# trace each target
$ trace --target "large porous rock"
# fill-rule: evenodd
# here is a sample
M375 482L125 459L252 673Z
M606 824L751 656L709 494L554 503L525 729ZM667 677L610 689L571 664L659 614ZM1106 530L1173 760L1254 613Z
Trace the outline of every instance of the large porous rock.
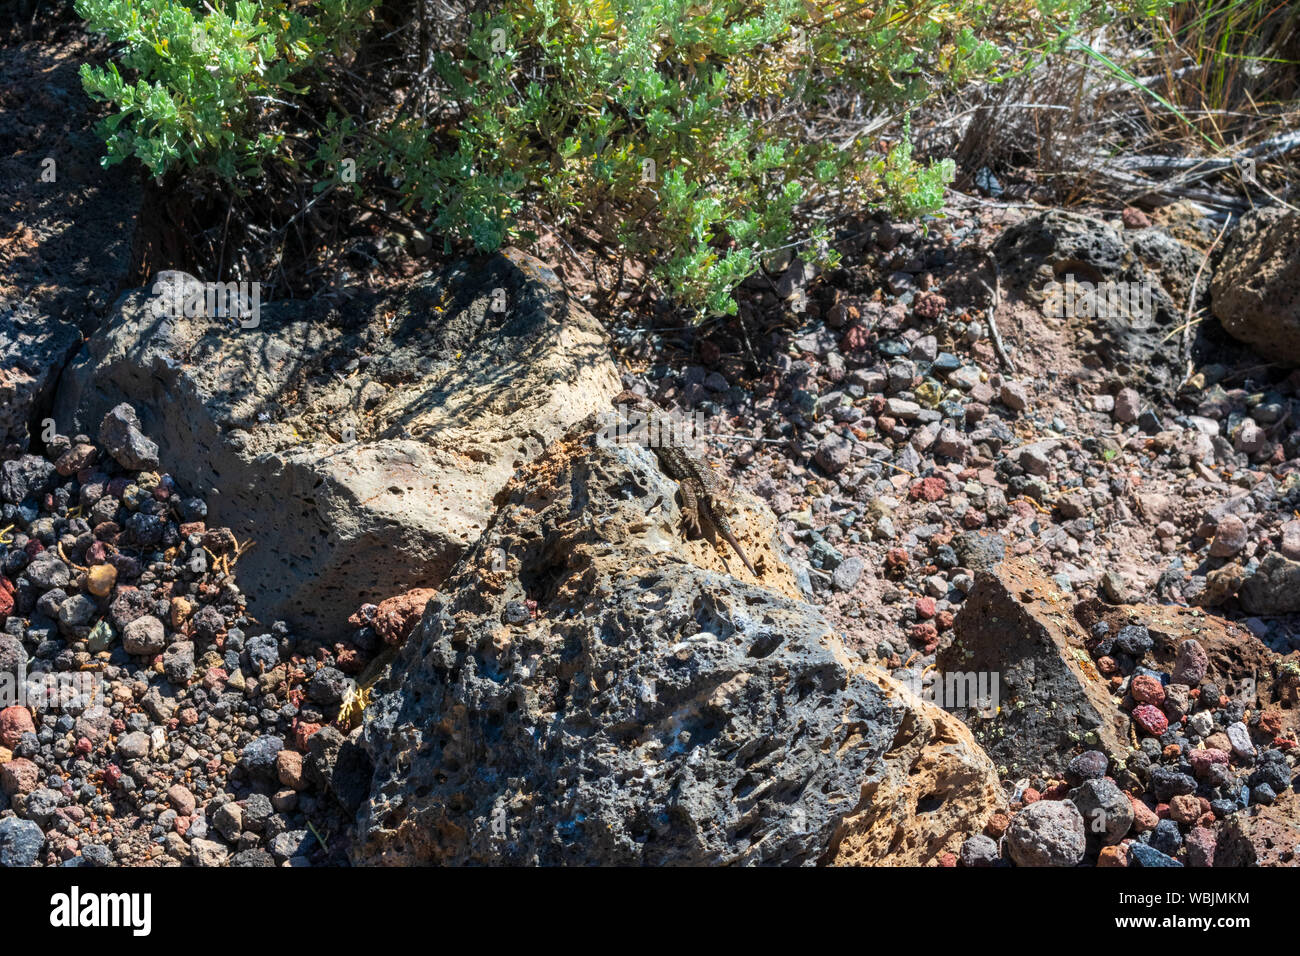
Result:
M1300 867L1300 807L1296 793L1287 792L1272 806L1256 805L1226 818L1217 838L1213 865L1217 867L1274 866Z
M1289 559L1273 551L1263 558L1256 569L1245 580L1240 589L1239 596L1243 608L1249 613L1270 616L1300 612L1300 562Z
M127 163L103 168L104 142L94 126L100 109L85 96L78 70L78 59L64 42L6 44L2 55L7 78L4 105L0 109L0 153L0 451L13 444L24 451L46 431L70 435L61 422L47 427L54 391L65 364L104 315L129 267L133 232L141 193L138 174ZM38 3L4 3L0 19L8 25L8 13L16 6L33 13Z
M1229 334L1253 347L1266 360L1300 364L1300 213L1280 207L1267 207L1246 215L1225 246L1211 283L1212 311Z
M329 301L261 303L260 312L238 319L208 312L204 288L184 273L162 273L154 287L130 293L70 366L58 399L59 426L94 434L107 412L124 401L137 410L144 435L158 444L162 466L209 503L209 520L257 543L236 566L259 617L286 619L313 636L332 634L357 606L438 581L489 523L493 498L515 470L573 422L606 405L620 387L598 322L568 299L554 274L533 258L511 251L420 279L399 295L329 305Z
M36 419L51 403L54 386L62 369L81 341L81 333L76 323L60 321L40 312L30 304L0 297L0 448L13 444L24 450L29 447L32 429L39 435L40 428Z
M1118 709L1085 648L1085 633L1074 618L1072 600L1036 565L1026 559L1013 559L976 574L975 584L955 619L953 641L940 649L935 664L939 675L955 687L997 686L996 702L982 700L956 711L970 723L975 736L1006 776L1019 777L1062 772L1080 743L1121 757L1128 752L1128 717Z
M1103 221L1073 213L1055 210L1028 218L1005 231L994 244L994 253L1008 290L1038 304L1047 312L1053 311L1052 284L1063 287L1072 276L1077 289L1105 289L1106 307L1075 300L1072 316L1062 316L1079 337L1081 346L1094 350L1101 364L1142 388L1164 388L1182 379L1181 338L1168 339L1169 332L1182 322L1202 254L1158 227L1122 231ZM1113 288L1115 302L1128 302L1120 293L1149 291L1149 309L1111 308ZM1061 312L1067 302L1060 296Z
M805 603L782 554L774 516L752 497L737 494L732 526L759 573L755 584L723 542L683 541L675 484L663 475L651 450L615 440L583 423L519 473L504 492L493 523L441 587L366 708L363 739L376 768L369 797L360 811L352 858L359 864L773 864L929 862L979 829L1001 802L993 767L958 722L850 657L816 609Z

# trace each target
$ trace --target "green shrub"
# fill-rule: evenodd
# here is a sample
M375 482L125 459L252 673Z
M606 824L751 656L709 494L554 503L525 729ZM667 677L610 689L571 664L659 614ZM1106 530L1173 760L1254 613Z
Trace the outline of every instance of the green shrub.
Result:
M290 109L264 110L263 104L301 104L304 76L340 88L356 81L318 57L330 37L354 37L376 0L328 0L301 15L280 2L242 0L200 13L180 0L77 0L92 27L125 44L120 62L138 76L132 86L116 70L83 69L86 90L118 108L106 121L109 162L135 155L156 175L174 167L211 169L227 179L254 176L290 135L314 142L314 161L301 174L315 176L317 190L347 190L368 201L379 195L405 213L424 217L447 241L490 251L508 242L529 242L531 224L613 246L647 261L670 294L701 312L733 312L732 290L772 251L798 246L807 258L829 258L828 227L837 214L879 204L908 217L938 209L953 163L916 163L906 137L890 146L876 142L885 125L937 90L1016 67L1054 43L1082 17L1105 13L1086 0L1010 0L997 4L924 0L503 0L470 22L466 40L429 51L434 78L378 91L363 116L334 106L357 98L327 96L331 111L317 122ZM357 180L341 174L345 157L356 161Z
M362 18L378 0L326 0L312 19L292 10L284 0L204 3L175 0L76 0L76 10L97 31L121 46L119 63L134 74L134 82L124 79L115 61L103 69L82 64L81 77L86 93L117 108L102 124L107 147L106 163L117 163L134 156L157 178L173 168L208 169L229 181L260 175L263 162L279 150L286 136L293 135L272 107L306 91L293 82L315 64L317 55L357 31Z

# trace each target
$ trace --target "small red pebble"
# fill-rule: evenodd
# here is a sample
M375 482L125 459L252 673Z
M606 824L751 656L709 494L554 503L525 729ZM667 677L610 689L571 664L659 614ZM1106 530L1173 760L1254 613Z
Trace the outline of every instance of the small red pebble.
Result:
M1151 224L1150 218L1141 210L1135 207L1130 206L1123 209L1121 215L1122 222L1126 229L1136 230L1148 228Z
M83 756L89 755L93 750L93 746L90 740L83 736L76 741L75 749L77 753Z
M115 764L109 764L105 769L103 773L103 778L106 784L111 787L116 785L121 778L122 772L120 768Z
M1021 797L1021 802L1027 806L1037 802L1042 798L1042 794L1034 788L1030 787L1024 790Z
M294 745L296 750L306 753L308 746L308 740L321 729L322 724L316 723L301 722L296 724L293 730L294 738Z
M1282 726L1282 716L1279 710L1266 710L1260 716L1259 725L1263 730L1271 735L1276 736L1280 733Z
M14 599L7 589L0 588L0 618L4 618L11 614L14 606Z
M1109 676L1115 674L1118 670L1118 666L1114 659L1108 656L1102 656L1096 660L1097 668L1102 675Z
M1141 704L1133 709L1133 718L1141 728L1153 737L1158 737L1164 734L1168 728L1168 719L1158 708L1149 704Z
M1170 812L1170 807L1168 803L1158 803L1155 808L1155 813L1159 819L1165 819L1169 818Z
M911 640L918 643L927 644L931 643L937 640L937 629L935 625L932 621L924 621L913 625L909 628L908 635Z
M1171 744L1163 748L1162 753L1162 757L1167 760L1172 760L1177 758L1181 753L1181 747L1177 744Z
M957 863L957 858L955 854L951 852L944 852L939 858L939 867L950 868L956 867Z
M930 477L919 480L912 485L909 491L909 495L912 500L924 500L928 502L935 502L940 500L946 495L947 489L946 481L937 477Z
M849 352L863 350L870 344L871 336L867 329L860 325L854 325L849 328L842 337L840 343L841 350Z
M984 526L987 520L987 517L984 512L974 509L968 509L964 514L962 518L962 522L965 527L969 529L976 529Z
M1137 702L1159 706L1164 702L1166 696L1164 688L1160 680L1152 675L1144 674L1134 675L1130 683L1130 693Z
M954 616L952 612L946 610L938 613L935 619L937 626L940 631L945 631L951 628L954 622Z
M1103 847L1099 852L1097 866L1109 868L1123 868L1128 866L1128 851L1126 847L1117 845Z
M1273 746L1282 749L1291 749L1296 747L1296 742L1290 738L1276 737L1273 741Z
M892 548L887 551L885 558L886 567L890 570L894 570L905 568L908 564L910 559L907 550L900 548Z
M988 836L994 839L1000 838L1004 833L1010 823L1010 817L1007 813L999 811L991 815L984 828L984 833Z
M915 609L919 618L924 619L933 618L937 612L936 602L934 598L926 596L918 598L915 603Z
M1070 788L1068 783L1061 781L1050 786L1042 792L1042 799L1047 800L1064 800L1068 794Z
M0 745L12 750L18 745L20 739L24 733L34 733L36 729L30 711L25 707L14 705L0 710Z

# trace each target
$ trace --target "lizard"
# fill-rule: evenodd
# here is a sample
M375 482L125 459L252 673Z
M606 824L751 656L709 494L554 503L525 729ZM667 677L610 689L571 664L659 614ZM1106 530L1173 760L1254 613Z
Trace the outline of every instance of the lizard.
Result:
M701 521L712 526L737 554L751 573L757 577L757 572L740 545L724 510L729 503L720 483L710 467L681 442L681 422L660 408L650 400L631 391L624 391L615 397L614 406L630 408L644 415L649 445L654 452L664 473L677 482L682 504L683 524L697 536L702 534Z

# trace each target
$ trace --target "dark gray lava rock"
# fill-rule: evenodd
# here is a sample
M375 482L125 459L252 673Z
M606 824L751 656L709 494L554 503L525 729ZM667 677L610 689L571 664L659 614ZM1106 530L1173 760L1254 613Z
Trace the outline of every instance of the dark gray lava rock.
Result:
M508 488L494 522L435 597L367 708L363 739L376 769L351 853L358 864L813 864L828 858L846 814L871 809L871 794L895 772L894 741L918 716L919 700L887 691L851 662L815 608L689 561L675 521L675 490L648 449L596 437L586 422L555 445ZM504 624L508 604L529 598L537 601L537 619L516 627ZM900 815L887 833L908 833L908 814L891 801L881 812ZM947 824L954 851L962 836L983 823ZM947 787L932 810L942 814L962 798ZM493 555L506 555L507 570L493 570ZM951 740L943 760L964 746Z

